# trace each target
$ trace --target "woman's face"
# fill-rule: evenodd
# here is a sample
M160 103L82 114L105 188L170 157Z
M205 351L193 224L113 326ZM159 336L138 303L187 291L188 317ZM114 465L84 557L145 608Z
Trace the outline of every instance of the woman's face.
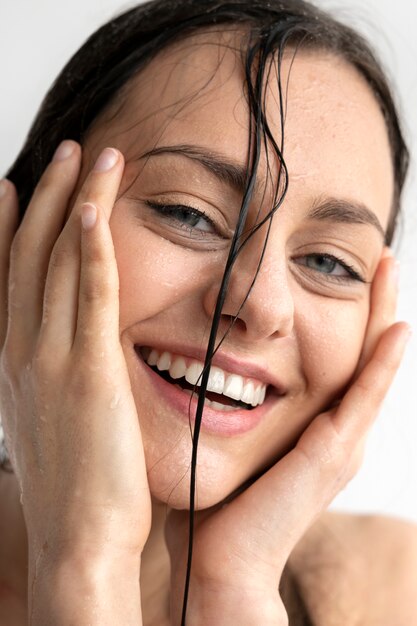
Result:
M386 128L373 94L354 68L332 55L308 52L296 55L286 91L291 59L284 60L282 70L286 112L284 157L289 171L289 190L272 223L267 248L256 282L235 323L214 358L216 380L226 395L207 394L220 404L205 408L198 452L198 507L203 508L219 502L254 474L279 458L319 412L340 395L353 375L360 354L368 318L370 287L383 247L383 233L388 223L393 187L393 176ZM179 508L187 507L191 441L188 417L189 394L184 389L184 370L191 381L204 357L215 303L241 203L248 148L248 112L239 53L231 49L237 35L201 34L160 54L133 82L109 112L95 123L86 141L84 173L103 147L110 145L122 150L128 164L111 222L120 279L120 335L129 370L144 442L150 485L154 497ZM266 231L265 225L244 247L235 264L220 325L220 338L243 302L258 266ZM280 165L270 149L269 164L263 151L247 226L249 229L270 210ZM276 72L272 71L268 85L267 116L276 140L280 144L280 116ZM149 356L165 370L165 380L144 361ZM245 406L227 397L244 393Z

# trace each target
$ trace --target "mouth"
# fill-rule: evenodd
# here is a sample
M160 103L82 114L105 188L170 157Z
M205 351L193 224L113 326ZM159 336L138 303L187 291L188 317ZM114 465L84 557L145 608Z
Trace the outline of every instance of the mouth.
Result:
M234 411L251 411L264 403L268 387L265 383L254 378L243 377L236 373L229 372L219 367L211 366L205 400L205 407L217 411L229 412ZM151 369L156 374L165 381L179 389L190 396L196 396L201 383L204 364L200 361L167 351L162 351L151 347L135 346L136 352Z

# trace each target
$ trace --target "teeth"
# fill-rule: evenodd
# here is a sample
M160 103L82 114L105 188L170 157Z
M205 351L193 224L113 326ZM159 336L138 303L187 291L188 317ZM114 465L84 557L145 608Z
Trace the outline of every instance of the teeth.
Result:
M248 404L253 404L254 400L254 386L252 382L248 382L244 387L243 392L241 397L241 401L244 402Z
M240 400L243 390L243 380L240 376L232 374L227 377L224 388L223 394L231 398L236 400Z
M221 394L224 394L225 375L224 371L217 367L212 366L210 370L209 379L208 381L207 390Z
M225 411L230 411L228 412L241 408L238 406L225 405L215 401L211 401L207 399L205 399L205 405L206 405L216 410Z
M207 398L205 398L204 405L214 409L216 410L225 411L232 411L240 408L239 406L225 405L221 403L215 401L211 401ZM189 395L193 395L193 390L183 389L178 385L176 386L181 389L181 390Z
M146 358L147 363L151 366L156 366L159 358L159 353L154 349L152 349L147 359Z
M178 358L175 358L169 369L170 376L174 379L176 379L184 377L187 369L185 361L186 360L181 357L176 357Z
M185 375L185 380L191 384L196 384L201 385L201 375L203 371L204 367L202 363L194 362L187 368Z
M166 352L163 352L159 358L157 362L157 367L160 371L169 370L171 363L171 357L170 353Z
M212 365L206 390L224 395L235 400L243 402L254 407L264 402L266 390L266 385L259 384L259 381L245 379L237 374L230 374L218 367ZM159 371L169 371L170 376L174 379L185 378L190 384L199 386L201 382L201 377L204 367L203 363L194 360L189 362L188 366L184 357L172 354L167 351L161 352L149 348L142 351L143 357L150 366L157 367ZM240 407L233 407L206 399L207 405L219 410L227 411L234 410Z

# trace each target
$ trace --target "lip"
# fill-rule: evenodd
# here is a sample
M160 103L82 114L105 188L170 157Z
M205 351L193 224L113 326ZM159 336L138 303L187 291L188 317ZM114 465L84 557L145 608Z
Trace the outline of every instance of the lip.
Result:
M208 406L204 407L200 431L225 437L230 437L243 434L257 427L273 404L279 401L279 395L270 391L267 395L263 404L251 410L241 409L230 411L218 411ZM194 422L198 399L197 394L191 396L173 384L166 381L152 370L143 359L139 352L140 346L134 346L138 363L148 377L158 397L166 402L182 420L188 424ZM180 353L190 357L182 349ZM201 360L197 355L192 357Z
M224 352L214 354L212 361L212 366L218 367L231 374L237 374L245 378L251 378L257 380L263 384L273 386L275 395L284 395L287 391L283 383L271 374L266 365L261 365L258 363L251 363L246 359L244 360ZM137 345L134 346L137 352L141 347L145 346L156 349L162 352L167 351L173 354L186 357L197 360L204 363L206 352L204 349L197 348L193 346L176 346L172 344L164 344L163 346L157 343Z

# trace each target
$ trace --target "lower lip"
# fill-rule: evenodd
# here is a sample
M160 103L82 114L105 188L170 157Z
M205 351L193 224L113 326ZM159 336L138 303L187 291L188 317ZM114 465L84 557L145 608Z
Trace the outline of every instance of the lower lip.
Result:
M257 427L271 407L280 397L272 395L267 396L263 404L251 410L237 409L226 411L219 411L204 405L201 427L201 431L227 437L243 434ZM138 360L156 391L159 398L163 398L187 424L194 423L198 400L197 394L191 396L173 384L169 383L153 371L151 367L146 364L141 356L137 354ZM140 348L135 348L136 354Z

